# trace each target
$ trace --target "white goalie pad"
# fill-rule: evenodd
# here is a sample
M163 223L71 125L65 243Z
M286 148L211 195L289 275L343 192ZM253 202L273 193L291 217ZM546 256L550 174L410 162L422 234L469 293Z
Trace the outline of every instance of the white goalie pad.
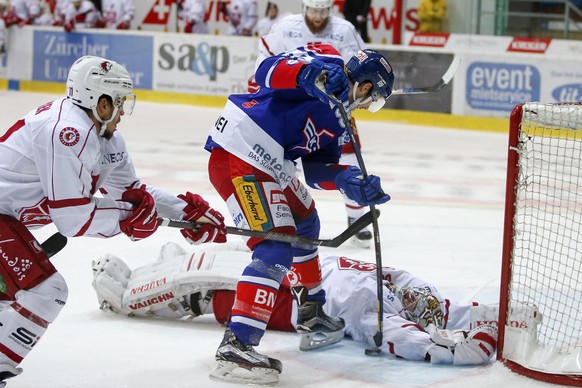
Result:
M93 263L94 277L93 286L103 307L108 308L115 312L129 315L154 316L172 318L194 315L188 303L190 295L199 292L204 294L210 290L235 290L239 278L243 270L251 262L251 254L240 250L218 251L211 249L203 249L189 254L176 244L168 243L162 247L157 261L137 268L131 271L122 259L110 254L106 255ZM205 300L207 309L202 309L202 314L211 312L210 300Z

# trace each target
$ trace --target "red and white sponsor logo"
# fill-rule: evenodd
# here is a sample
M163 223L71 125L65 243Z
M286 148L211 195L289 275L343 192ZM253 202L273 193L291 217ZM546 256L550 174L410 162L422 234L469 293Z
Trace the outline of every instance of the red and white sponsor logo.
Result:
M285 195L284 195L283 191L278 190L274 190L270 192L271 201L270 199L271 204L287 204L287 200Z
M546 52L551 42L551 39L524 38L521 37L514 37L506 51L513 52L538 53L543 54Z
M410 46L418 46L439 47L444 47L448 40L450 34L422 33L415 33L410 42Z
M259 103L257 101L253 99L253 100L249 101L251 102L246 102L241 105L245 108L251 108Z
M369 263L351 259L344 257L339 257L337 261L338 265L338 269L343 270L355 270L363 272L372 272L376 271L376 265L372 263Z
M368 55L363 51L359 51L353 56L356 57L359 61L360 63L364 62L368 57Z
M72 146L76 145L79 141L80 136L78 131L75 128L71 127L66 127L61 130L61 131L59 135L59 138L62 144L66 146Z
M152 7L144 19L142 24L167 25L170 14L172 4L172 0L156 0Z

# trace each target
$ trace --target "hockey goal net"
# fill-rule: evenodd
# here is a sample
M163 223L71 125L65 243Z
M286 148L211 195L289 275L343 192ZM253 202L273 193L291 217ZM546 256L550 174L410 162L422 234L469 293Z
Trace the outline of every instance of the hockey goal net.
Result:
M536 379L559 384L582 386L582 104L556 104L526 103L515 107L511 115L508 154L508 165L499 320L499 338L497 358L514 371Z

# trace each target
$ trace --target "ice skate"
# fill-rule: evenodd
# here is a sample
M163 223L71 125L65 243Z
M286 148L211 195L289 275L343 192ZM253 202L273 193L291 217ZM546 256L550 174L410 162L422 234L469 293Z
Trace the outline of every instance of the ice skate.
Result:
M345 326L345 322L342 318L330 317L324 313L321 303L314 301L306 301L298 307L298 317L296 329L301 336L300 343L300 350L311 350L334 344L340 342L344 336L343 330Z
M351 243L356 246L362 248L370 248L372 240L372 234L368 228L364 228L353 236L350 240ZM348 226L353 224L356 220L356 218L348 217Z
M261 354L255 351L253 347L239 341L231 330L228 327L225 332L224 337L216 353L217 366L210 374L210 378L222 381L234 383L257 385L271 385L277 383L279 379L278 376L282 371L282 365L280 361Z
M10 378L14 377L22 373L22 368L16 368L6 364L0 364L0 388L6 386L6 380Z

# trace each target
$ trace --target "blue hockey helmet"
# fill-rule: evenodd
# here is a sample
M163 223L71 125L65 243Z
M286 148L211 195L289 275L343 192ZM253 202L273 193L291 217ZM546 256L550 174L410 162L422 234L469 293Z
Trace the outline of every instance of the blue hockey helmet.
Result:
M376 51L368 49L364 49L359 51L353 55L346 65L348 75L354 84L354 98L356 87L364 82L371 82L373 85L370 98L372 102L367 110L375 112L383 107L387 98L391 95L394 82L394 74L391 66L383 55ZM364 100L359 103L361 104L369 103L369 99Z

